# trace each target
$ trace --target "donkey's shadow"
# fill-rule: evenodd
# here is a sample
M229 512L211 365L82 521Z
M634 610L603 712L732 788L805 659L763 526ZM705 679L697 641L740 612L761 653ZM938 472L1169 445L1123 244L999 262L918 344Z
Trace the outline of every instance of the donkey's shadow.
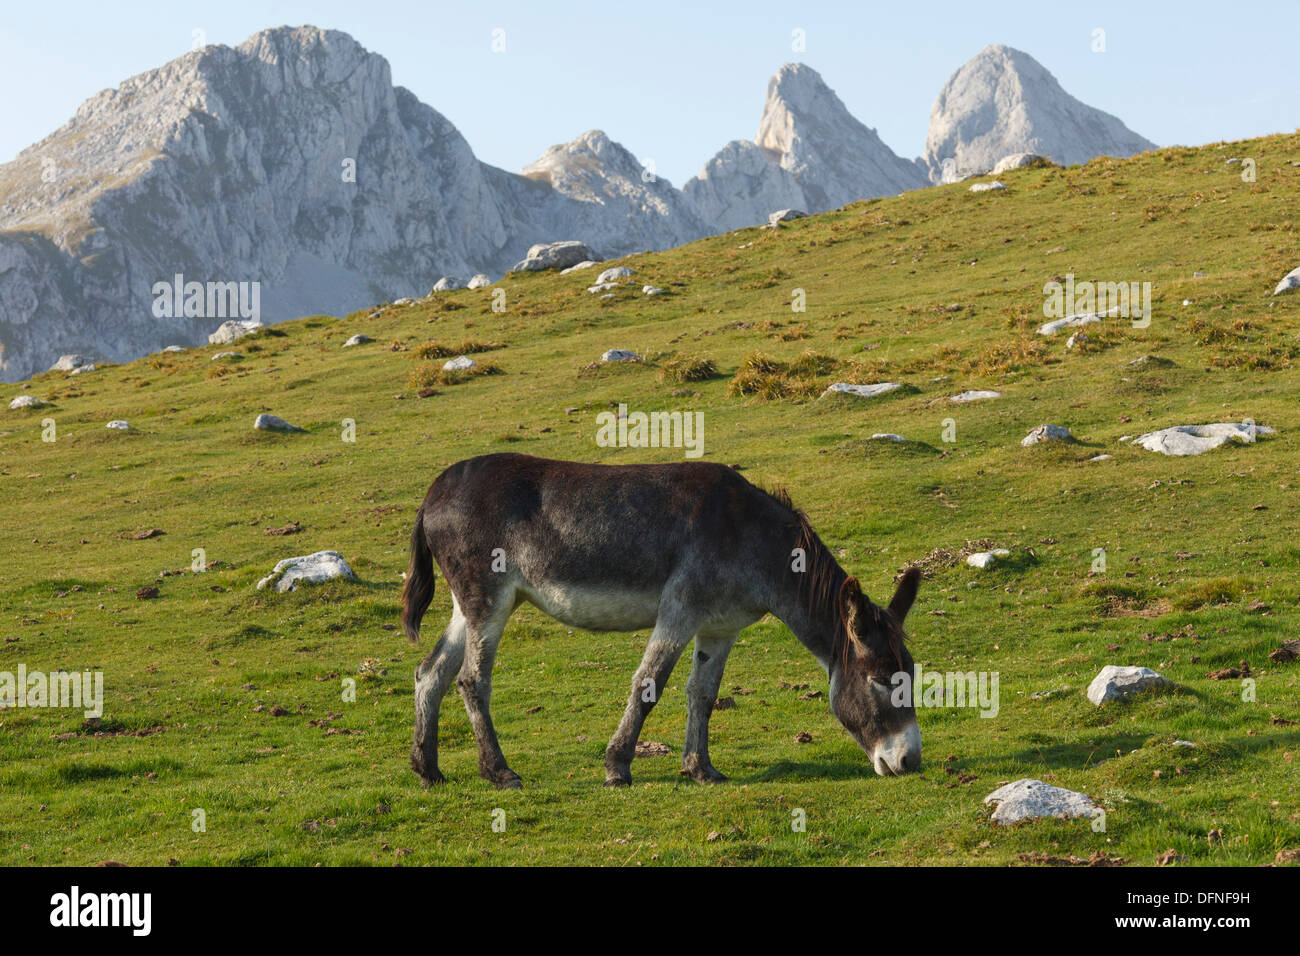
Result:
M875 778L876 774L870 762L864 758L860 761L846 760L822 761L797 761L783 760L747 776L733 776L732 780L739 783L788 782L832 780L853 780Z

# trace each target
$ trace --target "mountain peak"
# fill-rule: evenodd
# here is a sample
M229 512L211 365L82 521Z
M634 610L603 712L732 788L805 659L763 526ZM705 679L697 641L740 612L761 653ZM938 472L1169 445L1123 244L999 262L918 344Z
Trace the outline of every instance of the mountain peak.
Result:
M1054 76L1029 54L1001 44L991 44L959 68L941 89L932 109L925 159L932 182L948 182L991 169L1002 157L1023 152L1042 154L1061 164L1082 163L1098 155L1129 156L1155 147L1152 143L1127 128L1118 118L1080 102L1063 89Z

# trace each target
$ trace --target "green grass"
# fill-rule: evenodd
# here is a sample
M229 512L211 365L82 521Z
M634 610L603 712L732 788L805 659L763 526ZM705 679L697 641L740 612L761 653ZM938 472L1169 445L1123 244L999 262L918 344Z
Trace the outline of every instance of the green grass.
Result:
M961 184L863 203L768 230L750 229L623 261L673 295L600 302L579 275L523 274L505 278L506 311L492 312L490 290L448 292L411 306L294 321L230 346L159 355L73 378L47 373L23 387L52 405L0 414L0 670L103 669L107 704L97 731L68 710L0 710L0 863L466 864L1010 864L1025 853L1114 854L1144 866L1172 847L1190 864L1256 865L1299 843L1300 664L1270 664L1266 655L1300 626L1300 549L1294 533L1299 471L1300 296L1270 298L1276 280L1296 265L1300 137L1282 137L1005 174L1006 192L974 195ZM909 621L912 650L925 670L997 671L1002 708L990 719L971 709L923 709L924 773L883 780L826 709L824 674L781 624L769 618L746 630L731 657L722 692L738 702L712 719L712 760L733 782L705 788L679 778L686 668L679 668L642 733L674 753L633 762L633 788L603 789L603 755L647 635L574 632L526 607L511 621L497 661L493 712L503 749L527 789L498 793L477 777L474 739L454 694L441 711L443 788L424 791L408 767L413 667L436 640L451 603L441 580L418 649L395 626L413 512L436 473L459 458L498 450L607 462L673 461L681 450L599 448L596 415L622 401L634 410L704 411L705 459L741 466L750 480L786 487L872 598L885 600L897 568L924 557L932 571ZM1064 335L1040 339L1044 282L1065 277L1153 283L1154 321L1090 325L1088 347L1066 352ZM1104 834L1079 819L997 828L980 799L1003 782L1030 776L1087 793L1109 811ZM1279 429L1258 443L1172 460L1117 440L1168 425L1249 418ZM341 550L360 578L276 596L255 589L279 558L326 548ZM1106 663L1150 665L1180 684L1180 691L1096 709L1082 691ZM494 374L439 377L444 342L492 347ZM833 381L902 381L908 388L868 401L817 397ZM1022 449L1019 439L1042 421L1071 427L1076 444ZM997 568L979 573L959 559L968 543L1013 551ZM1238 682L1205 677L1246 659L1258 684L1251 702ZM307 429L307 434L254 433L252 420L266 410ZM592 368L607 348L632 348L648 361ZM996 388L1003 398L962 406L946 398L968 388ZM1259 182L1243 184L1228 155L1256 158ZM868 440L873 432L900 432L907 444ZM791 313L793 290L805 290L807 312ZM211 354L234 348L242 360L213 364ZM45 418L55 419L57 442L41 441ZM344 678L356 678L356 702L342 700ZM206 833L191 830L194 809L206 812ZM793 811L806 811L806 832L791 831ZM359 331L375 343L341 349ZM211 569L192 574L195 548Z

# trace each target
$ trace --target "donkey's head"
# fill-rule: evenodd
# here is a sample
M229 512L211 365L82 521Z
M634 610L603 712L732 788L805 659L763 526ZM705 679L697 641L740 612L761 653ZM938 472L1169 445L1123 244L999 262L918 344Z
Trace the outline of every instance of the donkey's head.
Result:
M918 568L908 568L887 608L875 604L862 592L856 579L851 577L843 583L838 597L841 626L836 634L829 675L830 704L837 717L872 760L877 775L904 774L919 769L921 760L921 737L912 700L913 660L905 645L903 621L916 596L921 576Z

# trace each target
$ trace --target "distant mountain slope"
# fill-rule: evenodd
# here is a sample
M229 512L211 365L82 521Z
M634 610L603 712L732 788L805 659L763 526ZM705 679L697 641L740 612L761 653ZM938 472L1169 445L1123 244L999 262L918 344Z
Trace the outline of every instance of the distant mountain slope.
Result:
M1037 62L1005 47L990 47L952 78L936 104L927 164L903 161L851 113L811 67L788 63L771 78L755 141L732 141L679 191L597 129L550 149L518 175L483 163L448 119L392 82L389 64L344 33L305 26L264 30L235 48L210 45L88 98L68 123L0 168L0 379L16 380L47 368L63 353L77 352L92 360L124 361L169 345L201 343L229 315L201 296L181 309L156 309L157 301L177 302L167 283L256 283L259 318L266 323L321 312L344 312L387 299L424 294L441 275L503 274L535 243L577 238L607 257L671 247L717 232L759 224L773 211L794 206L812 213L923 186L951 153L954 165L986 166L1008 152L1037 151L1066 162L1151 147L1117 121L1070 98Z
M1002 45L989 45L954 73L940 92L932 108L925 158L931 182L947 182L990 170L1000 159L1015 153L1037 153L1063 165L1082 163L1100 155L1124 157L1155 148L1155 144L1128 129L1118 118L1080 102L1065 91L1051 73L1029 55Z

